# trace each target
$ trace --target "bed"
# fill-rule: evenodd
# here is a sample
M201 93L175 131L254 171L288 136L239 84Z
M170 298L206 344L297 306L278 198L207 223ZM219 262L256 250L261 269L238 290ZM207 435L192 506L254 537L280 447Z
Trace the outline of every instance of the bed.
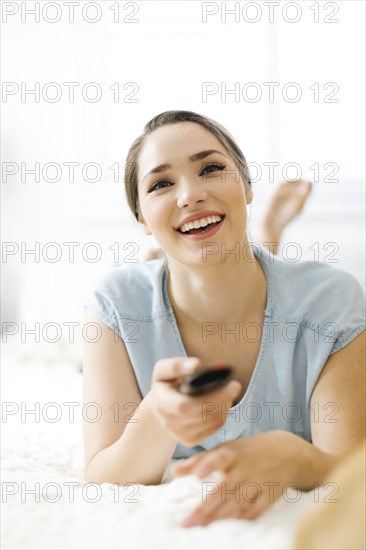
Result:
M322 501L322 493L288 493L288 498L276 502L270 510L254 521L233 519L216 521L205 527L181 528L178 523L201 498L202 482L193 476L172 478L170 463L164 478L164 483L158 486L135 485L124 487L106 483L99 485L86 483L83 479L83 447L81 417L81 391L82 377L79 366L64 364L39 364L24 361L18 364L8 361L2 372L2 549L137 549L141 548L248 549L289 549L293 547L294 533L304 514Z

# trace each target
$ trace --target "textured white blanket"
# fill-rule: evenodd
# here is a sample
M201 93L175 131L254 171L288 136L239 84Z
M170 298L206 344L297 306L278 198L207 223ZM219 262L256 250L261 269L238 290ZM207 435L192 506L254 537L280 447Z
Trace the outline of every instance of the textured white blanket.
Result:
M270 510L255 521L239 520L217 520L206 527L182 528L178 523L201 499L203 483L192 475L172 480L168 469L165 483L159 486L138 485L126 487L109 484L96 485L84 483L82 476L83 448L81 422L81 374L73 366L23 364L4 367L2 373L3 400L2 413L3 450L2 465L2 549L135 549L139 548L250 549L291 549L294 531L304 512L323 499L314 492L298 495L297 502L288 502L297 496L288 492L289 498L278 501Z

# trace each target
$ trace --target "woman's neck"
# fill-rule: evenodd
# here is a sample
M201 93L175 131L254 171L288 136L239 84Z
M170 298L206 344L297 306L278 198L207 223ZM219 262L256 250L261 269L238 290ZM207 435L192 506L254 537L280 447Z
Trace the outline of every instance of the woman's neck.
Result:
M169 261L168 294L177 319L201 327L203 323L243 323L254 321L263 315L267 302L267 286L266 279L260 264L251 251L251 255L247 253L247 259L241 258L240 262L228 261L196 266L188 266Z

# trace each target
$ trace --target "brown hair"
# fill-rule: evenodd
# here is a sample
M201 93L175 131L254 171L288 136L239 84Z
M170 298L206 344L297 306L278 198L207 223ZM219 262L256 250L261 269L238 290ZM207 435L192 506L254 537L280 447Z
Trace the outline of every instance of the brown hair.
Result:
M139 208L138 197L138 156L146 138L149 135L155 130L165 125L183 122L193 122L201 125L214 135L230 154L244 182L251 185L246 159L234 139L226 129L219 123L209 118L191 111L180 111L166 111L156 116L147 123L144 127L144 132L132 143L127 156L124 177L125 188L128 204L135 218L138 220L138 212Z

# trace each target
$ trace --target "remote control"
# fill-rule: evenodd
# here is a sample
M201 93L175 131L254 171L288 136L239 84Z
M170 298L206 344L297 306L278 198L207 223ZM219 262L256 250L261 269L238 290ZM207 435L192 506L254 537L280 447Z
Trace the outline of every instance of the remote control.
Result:
M179 389L181 392L192 396L207 393L217 388L226 384L232 378L232 368L228 365L219 365L210 367L206 367L195 373L186 377L182 383Z

